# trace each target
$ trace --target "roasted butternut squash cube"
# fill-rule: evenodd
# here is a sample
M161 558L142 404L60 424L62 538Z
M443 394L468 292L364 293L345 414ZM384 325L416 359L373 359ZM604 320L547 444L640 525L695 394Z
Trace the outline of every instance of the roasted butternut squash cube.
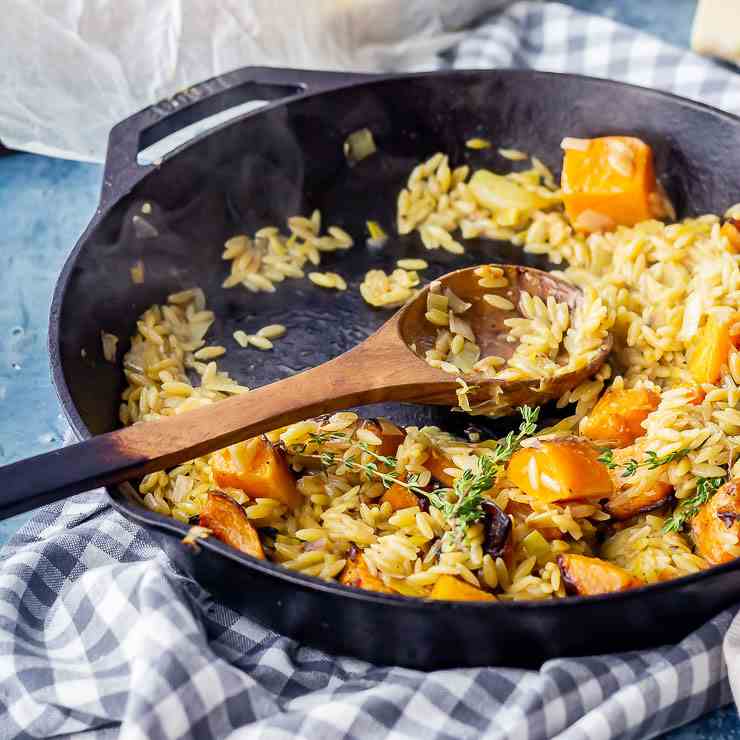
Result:
M661 395L651 390L640 387L630 389L610 389L606 391L591 412L581 430L584 436L595 441L617 447L626 447L645 434L642 424L649 414L657 408Z
M740 556L740 479L733 479L721 487L701 508L691 521L691 534L698 553L714 565L728 562Z
M406 436L405 431L386 419L369 419L360 423L360 427L369 430L381 440L381 444L373 450L379 455L384 456L395 456L400 445Z
M598 460L599 450L588 440L575 436L536 442L536 446L521 448L511 457L507 470L507 479L527 494L546 502L565 501L579 499L605 498L612 494L613 487L608 468Z
M455 468L454 464L449 458L436 448L432 448L430 452L429 456L423 464L431 473L432 477L447 487L453 487L455 479L450 473L444 472L448 469Z
M632 226L642 221L659 216L661 193L655 177L652 149L640 139L626 136L607 136L588 140L578 140L579 147L566 147L563 162L561 184L567 217L578 231L589 232L610 230L618 225Z
M271 498L279 501L292 509L301 504L302 498L296 486L295 478L281 451L275 447L264 436L251 439L215 453L211 459L211 465L216 483L223 488L239 488L253 498Z
M604 508L616 520L627 520L639 514L652 511L665 505L673 492L673 487L669 484L661 481L657 481L649 485L621 487L607 502Z
M559 556L557 560L567 592L578 595L595 595L623 591L646 584L621 567L598 558L585 556L577 554L566 553Z
M687 383L685 384L681 384L682 387L687 389L687 402L693 405L700 405L703 401L706 395L706 393L700 386Z
M381 579L371 573L367 565L361 552L354 548L347 559L346 564L339 577L339 582L345 585L381 593L393 593L391 589L387 587Z
M722 226L720 230L722 236L723 236L727 239L730 250L734 252L740 252L740 220L736 219L728 219Z
M738 340L739 318L736 314L728 319L719 318L714 315L710 315L702 329L698 332L695 345L689 357L688 368L695 381L700 384L716 384L720 379L723 366L727 365L730 349Z
M381 497L381 503L388 502L390 503L394 511L415 506L420 506L420 501L416 494L411 491L406 487L395 482Z
M640 514L652 511L665 505L673 492L673 487L664 480L665 470L660 467L655 469L641 468L638 474L624 477L624 464L631 460L645 460L651 444L644 438L640 438L634 444L614 451L613 458L616 467L610 470L615 491L609 496L604 508L616 520L626 520Z
M464 601L497 601L495 596L466 582L459 578L446 574L440 576L434 585L431 593L430 598L437 600Z
M234 548L260 559L265 559L264 553L258 533L247 517L246 513L240 505L228 496L218 491L210 491L207 496L206 503L199 516L199 524L211 530L214 536L218 539Z

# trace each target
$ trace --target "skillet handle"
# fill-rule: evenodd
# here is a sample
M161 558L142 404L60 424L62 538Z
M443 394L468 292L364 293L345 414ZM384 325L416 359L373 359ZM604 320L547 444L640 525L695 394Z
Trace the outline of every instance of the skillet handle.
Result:
M136 159L140 150L186 127L246 102L262 100L273 102L295 99L308 95L379 78L372 74L262 67L245 67L215 77L187 88L136 113L114 126L110 131L100 203L100 210L126 193L141 179L157 165L139 165Z

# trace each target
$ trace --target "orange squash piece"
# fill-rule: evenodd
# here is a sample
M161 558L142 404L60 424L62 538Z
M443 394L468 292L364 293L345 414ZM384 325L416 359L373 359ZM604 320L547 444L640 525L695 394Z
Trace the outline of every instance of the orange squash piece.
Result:
M688 395L688 402L692 405L700 405L703 401L706 395L705 391L699 386L686 383L680 386L686 388L690 391Z
M672 485L659 481L647 487L633 488L627 487L621 488L609 499L604 508L615 520L627 520L639 514L655 510L665 504L673 492Z
M733 479L722 486L691 520L691 534L698 553L714 565L731 561L740 555L740 479Z
M644 585L643 581L637 578L621 567L598 558L567 553L558 556L557 561L567 592L579 595L595 595L623 591Z
M436 448L432 448L428 458L423 464L431 473L434 478L447 487L454 487L455 478L444 470L455 467L454 463L446 456Z
M589 140L586 148L566 148L564 155L561 184L566 212L570 221L578 231L589 232L607 230L618 225L630 226L658 215L656 203L660 202L659 188L655 176L652 149L640 139L624 136L608 136Z
M234 548L260 559L266 559L258 533L247 517L246 513L240 505L228 496L218 491L209 491L205 505L199 516L199 524L211 530L214 536L218 539Z
M652 390L640 388L630 389L608 389L594 407L581 430L584 436L595 441L617 447L626 447L645 434L642 424L649 414L657 408L661 396Z
M527 494L546 502L563 501L579 499L606 498L614 492L608 468L598 460L600 452L590 441L580 437L566 437L559 439L539 442L536 447L521 448L511 457L507 470L507 479Z
M266 437L262 436L240 443L239 460L235 460L233 448L225 448L214 454L211 460L211 464L215 482L222 488L239 488L253 498L271 498L279 501L292 509L301 504L302 497L297 488L294 476L281 451L270 443Z
M497 601L495 596L481 589L477 588L457 577L445 574L440 576L434 585L431 593L430 598L437 600L464 601Z
M604 508L614 519L622 521L659 508L665 504L673 493L673 487L661 479L665 471L660 468L653 470L642 469L639 476L623 477L624 464L633 459L638 461L646 459L647 452L650 448L650 443L644 438L640 438L634 444L614 451L613 458L616 467L610 470L615 492L609 496Z
M696 344L689 358L688 368L695 381L700 384L716 384L720 378L722 367L727 364L730 350L734 343L738 342L738 317L734 316L728 320L721 320L712 314L698 333L696 339Z
M388 502L390 503L394 511L415 506L419 506L419 499L414 493L404 486L395 483L381 496L381 503Z
M382 440L381 445L374 450L378 455L385 456L395 456L400 445L403 441L406 435L405 431L386 419L369 419L360 423L361 428L366 428Z
M393 593L393 591L385 585L381 579L371 573L368 568L364 558L357 548L353 548L347 560L346 564L339 577L339 582L345 585L381 593Z
M736 219L728 219L722 226L720 230L721 235L727 238L730 250L734 252L740 252L740 220Z

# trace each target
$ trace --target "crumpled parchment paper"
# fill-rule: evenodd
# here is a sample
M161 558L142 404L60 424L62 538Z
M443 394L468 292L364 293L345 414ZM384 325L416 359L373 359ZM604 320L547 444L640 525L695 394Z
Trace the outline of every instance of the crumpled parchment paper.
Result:
M92 161L104 160L108 133L114 124L138 110L205 79L249 64L355 71L411 71L434 67L437 52L455 43L458 31L480 15L506 4L506 0L62 0L4 0L0 16L0 138L6 146L49 155Z

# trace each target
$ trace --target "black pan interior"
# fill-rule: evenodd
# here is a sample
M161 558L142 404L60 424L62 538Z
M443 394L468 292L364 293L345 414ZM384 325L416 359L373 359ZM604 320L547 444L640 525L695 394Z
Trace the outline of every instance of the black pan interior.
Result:
M209 335L212 343L222 343L230 350L220 364L247 386L260 386L337 355L373 332L390 314L365 305L357 289L367 269L392 269L400 257L424 257L431 265L424 278L483 261L510 261L546 266L507 244L481 240L469 243L464 257L424 249L416 235L393 236L396 197L413 165L437 151L448 153L453 163L504 171L525 166L499 157L496 147L516 147L537 155L558 173L562 135L583 136L629 132L650 142L656 154L658 172L682 215L721 210L736 201L740 176L737 126L732 118L661 95L601 81L539 74L450 73L439 75L392 79L328 93L250 116L200 140L165 163L119 201L94 230L78 254L64 294L59 321L61 364L74 405L85 427L96 434L116 426L116 398L121 387L121 374L101 358L99 334L101 328L124 339L133 333L136 318L150 303L161 302L167 293L196 285L203 287L218 318ZM334 270L345 276L350 287L344 294L323 290L306 281L286 280L274 294L252 294L241 288L223 290L220 286L228 270L220 255L225 238L254 230L320 208L326 224L340 225L356 238L353 250L324 256L320 269ZM269 354L238 348L231 335L239 327L249 332L274 321L286 324L290 330ZM373 131L379 152L353 167L348 166L341 148L346 135L365 126ZM461 424L460 417L429 408L396 406L391 412L401 421ZM383 249L368 249L364 243L367 219L378 220L392 236ZM140 258L145 266L145 284L132 285L128 269ZM493 148L473 152L463 142L474 135L491 139ZM150 216L139 213L144 201L153 205Z

